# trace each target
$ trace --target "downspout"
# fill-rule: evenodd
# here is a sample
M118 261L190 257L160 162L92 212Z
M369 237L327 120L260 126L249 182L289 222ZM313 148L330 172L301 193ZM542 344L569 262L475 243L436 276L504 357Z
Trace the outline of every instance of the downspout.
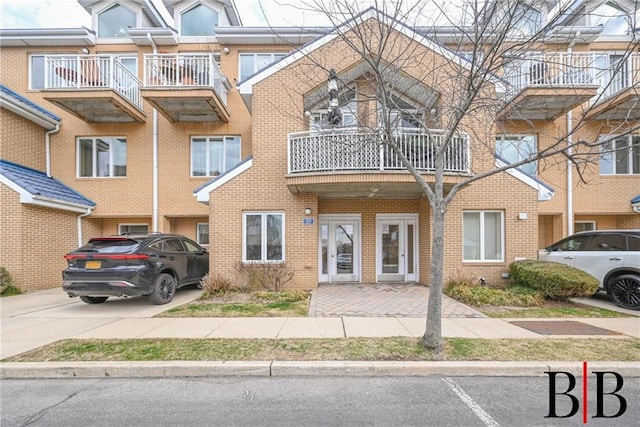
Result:
M154 107L152 111L152 149L153 153L152 168L152 194L153 192L152 201L153 206L152 221L152 232L158 232L159 201L158 164L158 116L157 109ZM157 55L157 47L150 33L147 33L147 37L152 47L154 55Z
M45 152L46 172L47 176L51 178L51 156L50 139L50 135L60 132L60 124L56 124L54 129L50 130L45 133Z
M571 158L573 151L572 147L573 143L573 110L570 110L567 114L567 172L567 235L572 235L574 232L573 220L574 216L573 205L573 166ZM578 31L575 36L568 46L567 51L570 59L572 55L573 47L577 38L581 35Z
M83 244L82 222L82 218L87 216L91 214L92 212L92 208L87 208L87 212L80 214L77 218L77 227L78 243L78 247L81 247Z

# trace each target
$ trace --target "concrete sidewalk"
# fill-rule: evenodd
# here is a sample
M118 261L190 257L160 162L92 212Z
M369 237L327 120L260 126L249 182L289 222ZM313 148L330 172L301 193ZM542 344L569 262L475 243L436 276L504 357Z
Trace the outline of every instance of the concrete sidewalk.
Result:
M1 343L0 358L7 358L62 339L189 338L336 338L359 337L420 337L425 331L426 317L375 317L353 316L286 318L172 318L152 317L175 306L184 304L197 298L201 291L197 289L180 290L170 304L161 306L151 305L146 298L114 299L104 304L89 305L68 297L59 289L54 289L0 299ZM560 319L495 319L484 316L478 317L450 300L450 315L463 317L443 317L442 322L443 337L486 338L523 338L536 339L578 337L583 338L640 338L640 317ZM27 371L37 376L60 375L79 375L85 368L94 375L99 372L113 376L116 372L135 371L122 368L122 364L78 363L39 364L3 363L0 369L1 377L25 377ZM394 372L406 370L407 362L395 362L393 370L389 366L360 362L340 362L347 372ZM292 362L297 368L279 361L277 367L284 363L289 371L311 374L305 367L322 367L323 373L336 372L336 364ZM223 371L231 375L253 372L251 363L218 362L204 366L226 366ZM509 364L462 364L468 367L474 365L477 372L496 372L497 366L503 366L509 372L516 372ZM183 367L193 365L196 373L203 369L201 363L184 362ZM534 372L540 372L540 363L547 366L552 362L542 362L531 365ZM416 374L434 368L427 364L415 369ZM275 361L261 362L261 369L267 363L271 374ZM171 372L184 372L183 368L172 367ZM145 366L137 362L128 366ZM153 362L156 367L165 363ZM634 371L640 374L640 367Z

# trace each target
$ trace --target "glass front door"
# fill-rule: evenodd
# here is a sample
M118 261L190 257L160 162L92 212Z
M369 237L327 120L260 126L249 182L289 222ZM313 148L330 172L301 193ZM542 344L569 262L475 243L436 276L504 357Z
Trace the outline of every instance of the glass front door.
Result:
M359 233L360 221L355 219L351 220L345 218L344 220L338 219L320 220L319 232L320 248L320 269L319 280L323 282L351 282L360 280L359 263Z
M377 221L376 229L377 229L376 247L377 259L377 281L412 281L416 280L417 259L416 252L417 251L416 242L417 219L412 216L402 217L391 217L383 215L379 215Z

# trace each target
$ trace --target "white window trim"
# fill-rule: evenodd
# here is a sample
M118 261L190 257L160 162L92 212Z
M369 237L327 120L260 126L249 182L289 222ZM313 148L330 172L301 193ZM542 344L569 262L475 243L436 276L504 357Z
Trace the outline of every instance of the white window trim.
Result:
M247 263L282 263L286 261L286 245L285 247L286 239L286 232L285 211L247 211L243 212L242 223L242 262ZM282 255L282 260L266 260L267 236L267 215L281 215L282 219L282 241L281 245ZM261 215L261 260L246 260L246 218L250 215Z
M574 230L576 229L575 225L580 224L590 224L592 225L592 229L590 230L596 230L596 221L590 220L580 220L578 221L574 221Z
M115 164L113 160L114 150L110 146L109 153L110 168L108 176L97 176L97 163L95 145L95 141L98 139L123 139L127 145L127 160L126 164L128 168L128 144L127 137L123 136L82 136L76 138L76 177L79 179L110 179L127 178L127 174L120 176L114 176L114 170ZM79 144L81 139L90 139L93 141L92 158L92 176L83 176L79 173L81 169L80 164L81 158L80 160L81 153Z
M149 231L149 224L147 223L119 223L118 226L118 234L123 234L122 227L137 226L146 226L147 228L147 234Z
M128 5L125 5L123 1L115 1L110 3L104 7L100 10L96 12L93 18L93 27L95 30L96 37L102 42L112 44L127 43L131 43L131 40L129 36L123 37L111 37L99 36L99 25L100 15L105 12L109 10L112 6L118 5L133 13L136 18L136 28L141 27L142 23L141 10L132 8Z
M273 64L276 60L276 55L282 55L282 57L288 56L288 52L274 52L240 52L238 55L238 82L244 78L241 75L241 61L242 57L251 55L253 58L253 71L248 75L244 77L245 79L254 74L260 70L257 65L258 61L257 60L257 55L269 55L271 56L269 64Z
M504 211L498 210L463 210L463 219L465 213L480 213L480 259L464 259L464 220L462 227L462 238L463 242L462 259L463 263L503 263L505 259L505 218ZM491 259L489 260L485 259L484 246L484 213L500 213L501 231L501 255L500 259Z
M617 147L611 150L604 153L600 152L600 157L598 161L598 171L600 176L637 176L640 174L633 173L633 157L631 153L633 138L640 138L640 135L636 134L629 134L625 135L607 135L602 137L602 139L606 139ZM629 173L616 173L616 156L619 150L617 146L617 140L621 138L626 138L628 146L625 148L628 152L628 163ZM610 155L612 158L612 173L602 173L600 163L604 155ZM604 148L603 144L600 148ZM640 165L638 165L639 169Z
M201 243L200 238L200 227L206 225L207 227L207 233L209 236L209 240L210 242L209 227L209 223L200 223L200 222L196 224L196 243L197 243L202 246L209 246L209 243Z
M190 137L190 178L205 178L209 179L223 174L232 168L236 163L233 165L226 165L226 149L227 139L238 139L240 148L240 154L238 162L242 161L242 137L239 135L195 135ZM222 139L223 145L223 156L222 158L223 162L222 169L218 175L209 175L209 171L210 167L209 163L210 159L209 152L209 144L211 139ZM194 139L205 139L206 144L205 159L205 175L194 175L193 165L194 155L193 145Z
M185 42L194 41L204 38L209 39L213 39L216 37L215 30L213 35L190 35L188 36L182 35L182 20L183 14L190 11L199 5L203 6L217 13L218 15L218 23L213 26L220 26L223 16L224 18L223 11L217 8L210 4L206 3L202 1L198 1L192 3L185 6L176 13L176 15L179 19L176 20L176 30L181 40Z

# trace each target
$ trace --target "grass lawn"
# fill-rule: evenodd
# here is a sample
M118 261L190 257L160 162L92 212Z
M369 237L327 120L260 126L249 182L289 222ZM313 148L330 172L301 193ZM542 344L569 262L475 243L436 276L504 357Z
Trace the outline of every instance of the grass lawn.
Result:
M637 361L640 350L640 339L484 339L446 338L444 352L440 355L425 350L416 338L392 337L388 338L295 339L175 339L63 340L5 360L14 362L73 361L143 361L164 360L219 361L242 360L284 360L295 361L340 360L367 361L377 360L396 361L428 361L433 360L470 361L572 361L579 360L602 361Z
M194 301L187 304L170 309L155 317L306 317L308 312L310 293L305 291L252 292L229 291L211 297Z

